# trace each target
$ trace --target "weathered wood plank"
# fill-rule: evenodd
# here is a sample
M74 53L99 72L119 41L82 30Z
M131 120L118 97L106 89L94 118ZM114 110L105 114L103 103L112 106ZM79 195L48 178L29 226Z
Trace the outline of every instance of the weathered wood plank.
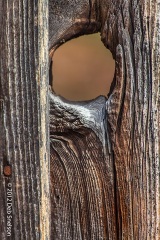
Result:
M49 238L49 195L48 140L47 115L47 83L48 73L47 69L48 63L48 29L47 25L48 19L47 4L47 0L31 1L32 0L22 1L17 0L9 1L5 1L1 0L1 27L0 31L1 45L0 49L1 67L0 71L1 79L1 94L0 98L3 99L4 106L1 112L1 124L3 133L2 137L3 151L1 154L1 196L2 200L1 211L1 239L36 239L45 239ZM3 174L3 170L6 165L11 165L12 173L9 177ZM12 192L10 197L8 191ZM10 208L6 207L10 204Z
M112 130L112 141L116 167L117 179L117 187L119 198L118 209L121 222L121 229L120 235L122 239L160 239L160 230L159 208L160 206L160 181L159 126L159 106L160 94L158 88L160 80L160 44L159 37L160 29L159 6L158 1L122 1L122 8L118 9L116 5L109 12L107 17L108 24L112 20L112 31L109 36L105 35L109 29L109 24L104 25L105 30L104 35L104 41L111 49L115 48L111 38L118 39L116 54L117 65L116 86L108 101L107 105L109 120ZM116 16L112 15L112 11L116 11Z
M98 129L93 120L97 112L96 109L104 109L105 103L97 104L97 100L92 102L88 105L82 103L75 105L56 98L51 95L51 149L52 163L51 167L52 237L58 239L159 239L160 222L159 217L160 202L159 145L159 118L160 96L158 87L160 79L160 16L159 1L138 1L134 0L110 1L58 1L50 0L50 49L58 46L70 38L87 33L101 31L103 43L111 50L116 61L116 70L114 86L106 103L106 112L100 111ZM2 239L6 239L7 216L6 212L7 202L7 192L12 192L12 207L13 213L7 214L12 216L12 235L10 239L41 239L49 238L49 214L48 157L47 138L48 130L46 126L47 118L47 108L46 81L48 73L47 68L47 1L21 1L15 0L11 1L1 1L1 43L1 82L0 97L3 103L0 114L0 132L2 137L0 141L1 174L0 178L1 184L0 189L1 197L1 227ZM84 113L95 115L89 122ZM78 111L79 107L83 107L85 111ZM13 171L10 177L10 166ZM101 138L105 131L106 136Z
M50 0L50 57L54 52L54 50L66 41L79 35L97 31L101 31L102 41L111 51L116 61L116 71L112 89L106 103L105 124L108 144L106 148L106 155L104 155L103 146L100 136L95 140L97 130L92 122L87 126L87 117L83 116L84 122L80 121L81 112L77 113L79 104L75 105L71 102L69 107L60 99L58 105L53 94L51 98L51 167L51 190L52 220L51 230L53 239L138 239L160 239L160 173L159 134L160 124L159 120L160 106L160 95L159 91L160 75L160 2L152 0L148 1L127 0L113 1L58 1ZM114 188L114 195L113 189L108 187L107 175L103 175L103 171L108 173L115 182L111 184ZM113 168L105 165L111 154ZM112 208L115 221L107 217ZM102 205L98 205L103 194L107 196ZM106 204L112 198L112 207ZM97 111L101 108L98 104ZM75 130L74 120L77 125ZM83 134L78 133L83 129ZM98 188L100 195L96 192ZM111 224L108 228L109 220ZM104 164L102 168L100 163ZM101 187L99 182L103 183ZM94 199L93 203L90 199Z

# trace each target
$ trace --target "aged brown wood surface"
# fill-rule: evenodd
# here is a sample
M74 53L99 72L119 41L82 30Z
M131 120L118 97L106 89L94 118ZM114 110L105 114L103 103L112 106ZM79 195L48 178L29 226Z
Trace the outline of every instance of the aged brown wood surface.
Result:
M49 239L49 225L50 221L49 200L49 184L48 153L49 155L48 140L47 114L48 106L47 82L48 76L48 5L47 0L40 0L36 1L28 0L15 0L11 1L5 0L0 0L0 57L1 61L0 74L0 97L1 101L0 118L0 192L1 199L0 202L0 239L4 240L9 239L29 239Z
M49 44L51 57L55 48L68 40L82 34L100 31L104 43L111 51L116 61L116 69L113 86L108 99L101 97L89 102L72 103L58 97L54 93L50 94L51 107L50 114L51 154L51 207L52 211L51 222L51 239L62 239L69 240L88 239L145 240L160 240L160 173L159 142L159 120L160 96L159 92L160 70L160 0L133 0L101 1L77 0L62 1L50 0L49 4L50 16L50 40Z
M0 182L1 210L0 239L6 239L7 233L11 228L11 234L8 239L116 239L135 239L160 240L160 192L159 139L159 118L160 42L160 0L121 0L117 1L67 0L50 0L49 6L50 12L50 38L49 45L51 55L53 50L64 42L72 38L85 33L101 32L103 43L111 50L116 61L116 70L113 87L108 99L101 97L91 101L75 103L67 101L51 92L50 97L51 180L51 237L49 233L50 216L49 205L49 178L48 159L47 98L48 55L47 46L48 37L47 22L48 17L47 6L47 1L38 1L0 0L0 17L1 21L0 36L0 56L1 60L0 77L0 154L1 166Z
M105 149L107 144L105 136L105 123L103 124L105 117L105 97L100 97L92 101L77 103L73 104L53 95L51 97L51 123L50 128L51 136L51 198L52 220L51 225L53 225L51 239L103 239L108 239L112 238L116 239L116 212L114 198L115 200L115 182L113 174L114 170L113 159L112 154L109 154L108 149Z

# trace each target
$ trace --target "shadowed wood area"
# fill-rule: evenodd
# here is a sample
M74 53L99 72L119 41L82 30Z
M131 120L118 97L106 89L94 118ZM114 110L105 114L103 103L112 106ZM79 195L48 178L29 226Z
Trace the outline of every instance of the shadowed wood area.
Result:
M49 153L48 140L48 96L47 92L48 84L48 2L41 0L35 1L27 0L23 1L19 0L0 0L0 83L0 164L0 194L1 198L0 203L0 239L3 240L9 239L14 240L24 239L28 240L49 239L50 233L49 224L50 226L49 203L49 164L48 157Z
M108 99L98 98L90 102L67 102L51 93L50 100L51 168L51 238L70 240L87 239L145 240L160 240L160 189L159 120L160 96L159 92L160 70L160 8L159 1L151 0L143 0L96 1L92 0L70 1L58 1L50 0L49 4L50 14L50 39L49 44L51 57L56 48L68 40L81 35L100 31L102 40L106 47L110 49L116 62L116 71L113 84ZM97 129L97 125L102 126ZM96 117L99 112L99 118Z

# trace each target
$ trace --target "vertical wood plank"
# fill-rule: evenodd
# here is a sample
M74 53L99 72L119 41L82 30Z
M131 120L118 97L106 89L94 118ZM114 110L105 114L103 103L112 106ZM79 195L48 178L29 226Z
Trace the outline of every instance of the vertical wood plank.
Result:
M110 49L116 61L116 72L109 98L106 102L105 118L107 129L103 130L110 147L102 161L103 163L111 154L114 168L103 167L107 172L109 168L114 180L114 196L111 189L106 190L105 185L109 186L103 174L98 172L99 168L97 163L96 168L83 166L100 159L94 151L96 147L102 150L102 140L94 141L93 135L88 137L88 129L98 132L92 123L80 136L81 129L87 124L86 114L82 117L76 111L81 103L67 102L67 107L64 99L59 99L57 104L56 97L52 93L51 102L51 160L52 164L51 175L52 224L51 228L54 239L114 239L131 240L135 239L160 240L160 220L159 216L160 210L160 127L159 117L160 111L160 94L159 90L160 76L160 0L125 0L113 1L104 0L98 1L94 0L88 1L84 0L78 1L58 1L50 0L50 55L54 53L54 48L75 37L97 31L101 31L102 40L106 47ZM98 194L91 187L87 188L91 183L94 189L100 189L99 184L94 184L94 179L98 179L103 182L103 191L108 194L107 198L104 203L113 196L114 209L116 209L115 222L110 222L110 227L106 227L110 218L106 217L112 207L104 206L95 208ZM98 223L101 210L103 211L105 220L102 224ZM95 204L90 203L91 198L95 198ZM85 213L85 204L87 204L87 217ZM88 191L84 198L83 191ZM112 226L116 225L114 234ZM94 145L90 150L90 142ZM97 112L101 108L97 105ZM85 178L85 185L81 184ZM82 190L77 188L83 185ZM91 215L93 220L89 221ZM99 232L100 226L103 230ZM86 177L83 172L87 172ZM79 122L80 118L84 120ZM93 100L90 105L94 104Z
M48 25L47 8L47 1L37 0L19 0L7 1L1 0L1 7L0 52L1 65L0 74L1 78L0 80L1 86L0 97L3 101L3 111L1 108L1 125L2 141L0 142L2 151L0 156L1 158L1 181L0 190L2 198L1 201L1 239L31 239L49 239L49 184L48 165L49 164L48 151L47 98L48 70L47 68L48 60L47 51L48 53L47 38ZM4 174L4 170L10 167L12 171L11 175ZM44 208L44 201L46 210Z
M160 220L159 216L160 198L160 154L159 150L160 146L159 135L160 124L159 120L160 108L160 93L159 91L160 77L160 8L159 1L149 0L151 1L122 0L120 7L112 1L112 7L108 10L107 18L103 28L103 38L105 45L109 47L115 55L116 63L116 71L115 86L107 103L108 120L111 127L110 132L115 160L117 183L117 206L119 218L119 239L144 239L151 240L149 239L160 240ZM116 15L112 14L116 11Z

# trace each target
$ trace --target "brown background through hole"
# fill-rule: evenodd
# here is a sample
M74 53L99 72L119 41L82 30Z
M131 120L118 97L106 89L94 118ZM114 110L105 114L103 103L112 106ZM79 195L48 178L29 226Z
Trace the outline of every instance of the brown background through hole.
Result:
M98 34L85 35L67 42L57 49L54 54L53 59L52 69L53 81L52 85L54 90L57 94L74 101L79 100L87 100L92 99L100 95L104 95L107 96L112 81L114 76L115 64L110 51L106 49L101 41L99 32Z

